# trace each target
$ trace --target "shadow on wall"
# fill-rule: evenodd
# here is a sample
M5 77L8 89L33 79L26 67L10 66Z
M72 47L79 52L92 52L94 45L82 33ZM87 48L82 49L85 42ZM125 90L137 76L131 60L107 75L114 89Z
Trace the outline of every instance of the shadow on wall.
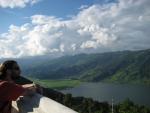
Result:
M39 95L35 96L31 96L33 97L29 96L31 97L27 96L19 98L18 102L17 100L16 103L17 101L17 106L19 113L23 113L34 112L34 109L39 108L39 107L41 96L37 96Z
M34 94L34 96L30 97L32 96L28 96L22 97L16 101L14 101L12 105L14 109L17 109L15 110L19 112L17 113L77 113L77 112L57 102L51 99L38 94ZM12 113L16 113L18 112L14 112Z

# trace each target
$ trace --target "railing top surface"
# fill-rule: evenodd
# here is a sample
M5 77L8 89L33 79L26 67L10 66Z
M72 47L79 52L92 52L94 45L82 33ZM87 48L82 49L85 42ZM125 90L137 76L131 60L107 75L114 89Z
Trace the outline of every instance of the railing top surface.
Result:
M51 99L38 94L35 94L35 95L31 97L31 96L22 97L16 101L14 102L13 103L13 107L18 110L19 110L19 113L77 113L77 112L57 102Z

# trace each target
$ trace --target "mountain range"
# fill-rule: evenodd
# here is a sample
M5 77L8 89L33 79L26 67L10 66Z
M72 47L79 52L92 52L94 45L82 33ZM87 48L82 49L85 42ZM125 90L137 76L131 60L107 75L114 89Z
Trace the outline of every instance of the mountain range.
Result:
M64 56L57 58L52 58L48 57L44 58L35 58L29 59L31 58L25 59L16 59L23 68L22 70L24 76L25 75L31 77L42 79L79 79L83 81L105 81L109 82L130 83L139 83L150 84L150 49L146 49L148 50L131 51L127 51L109 52L105 53L85 54L80 54L76 55Z

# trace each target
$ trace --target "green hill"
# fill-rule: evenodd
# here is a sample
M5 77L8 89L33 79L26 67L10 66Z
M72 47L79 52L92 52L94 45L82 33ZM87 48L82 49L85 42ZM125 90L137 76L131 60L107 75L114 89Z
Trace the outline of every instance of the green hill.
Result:
M86 54L82 54L71 56L64 56L56 59L48 60L42 62L32 66L30 66L23 71L26 75L42 79L80 79L86 81L107 81L111 82L130 83L139 83L150 84L150 49L147 50L133 51L107 52L109 53Z

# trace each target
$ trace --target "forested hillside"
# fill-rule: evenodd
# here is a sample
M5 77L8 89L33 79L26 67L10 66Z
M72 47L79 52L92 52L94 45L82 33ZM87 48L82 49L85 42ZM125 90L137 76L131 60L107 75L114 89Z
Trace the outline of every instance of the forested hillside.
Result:
M87 54L82 54L71 56L64 56L56 59L48 60L38 63L35 65L28 66L28 68L25 68L23 71L24 74L30 76L43 79L80 79L86 81L101 81L122 82L143 83L150 84L150 50L142 50L140 51L131 51L111 52L107 53Z

